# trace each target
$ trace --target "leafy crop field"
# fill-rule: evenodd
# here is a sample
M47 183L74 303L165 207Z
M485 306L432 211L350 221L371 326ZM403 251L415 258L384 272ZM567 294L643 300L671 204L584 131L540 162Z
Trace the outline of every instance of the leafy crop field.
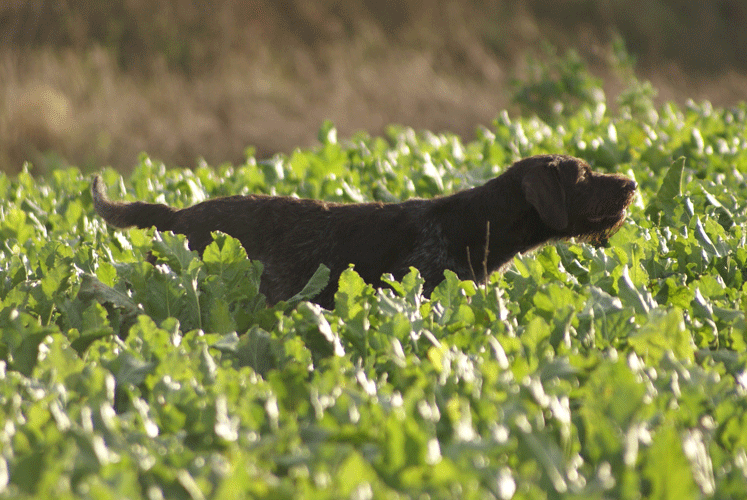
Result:
M747 489L747 335L745 290L747 219L747 106L714 110L708 103L652 109L642 88L612 114L598 98L544 119L499 117L468 143L455 136L393 128L382 138L361 134L339 141L331 124L322 126L319 147L260 162L250 154L246 164L171 170L144 155L130 178L104 168L103 175L113 199L159 201L183 207L217 195L259 192L353 202L436 196L482 183L519 158L540 153L567 153L587 159L597 171L624 173L636 179L641 189L624 227L602 248L562 241L521 257L482 287L448 274L429 300L420 297L421 280L416 270L384 291L370 288L351 269L342 275L333 311L305 301L325 280L322 272L293 300L268 308L257 290L262 266L246 259L239 242L220 233L201 259L186 249L183 237L146 230L114 231L95 216L89 191L90 177L71 167L38 179L25 172L0 182L0 497L224 499L239 498L471 498L476 499L601 498L743 498ZM144 262L149 250L158 258L155 266Z

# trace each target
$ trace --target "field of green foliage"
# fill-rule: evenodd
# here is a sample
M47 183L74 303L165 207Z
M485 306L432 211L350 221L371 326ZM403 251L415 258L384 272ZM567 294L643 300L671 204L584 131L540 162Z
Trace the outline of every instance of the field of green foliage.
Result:
M201 259L186 249L183 237L151 230L114 231L95 215L89 191L90 175L68 167L36 179L27 170L15 177L0 176L0 498L237 499L409 498L502 499L574 498L739 499L747 492L747 303L743 278L747 271L747 106L716 110L707 103L653 108L650 87L635 81L616 103L609 103L591 78L574 71L523 86L516 96L527 112L514 119L503 112L472 140L393 127L386 136L338 138L331 123L321 127L319 147L261 161L249 153L246 163L173 170L143 155L131 177L102 169L111 198L187 205L220 195L259 192L351 202L431 197L483 183L519 158L540 153L565 153L585 158L595 170L633 176L641 187L624 226L604 248L562 241L521 257L482 287L448 274L429 300L418 295L422 282L416 270L384 291L370 288L351 269L343 274L332 311L305 301L325 280L322 272L294 300L267 308L257 289L262 266L247 259L237 241L220 233ZM155 267L144 260L150 250L158 258Z

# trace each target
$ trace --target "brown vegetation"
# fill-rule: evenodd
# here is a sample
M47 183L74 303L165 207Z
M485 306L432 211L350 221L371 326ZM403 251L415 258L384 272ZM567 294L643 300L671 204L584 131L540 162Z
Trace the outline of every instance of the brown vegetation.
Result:
M25 160L35 162L37 172L56 164L60 158L87 169L109 164L126 171L142 150L173 165L192 166L200 156L212 164L243 159L246 147L254 147L259 157L313 144L319 124L330 118L344 137L359 129L380 134L389 123L407 124L418 129L449 130L469 138L476 125L489 123L500 110L511 106L510 78L522 74L526 53L536 51L545 40L561 47L575 47L613 95L620 84L609 65L609 40L617 30L640 61L639 72L660 90L660 99L708 98L717 104L728 104L744 98L747 87L747 35L741 28L747 19L747 6L738 1L704 2L682 0L592 2L587 0L505 2L497 0L353 0L267 0L199 2L195 0L84 2L80 0L3 1L0 11L0 170L18 171Z

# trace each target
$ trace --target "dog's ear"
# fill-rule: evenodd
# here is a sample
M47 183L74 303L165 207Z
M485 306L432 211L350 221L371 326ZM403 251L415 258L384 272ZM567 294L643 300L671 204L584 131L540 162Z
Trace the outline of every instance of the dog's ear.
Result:
M565 200L565 191L560 181L557 166L542 164L529 169L525 174L522 180L522 189L527 200L537 211L542 221L554 230L564 230L568 225L568 218Z

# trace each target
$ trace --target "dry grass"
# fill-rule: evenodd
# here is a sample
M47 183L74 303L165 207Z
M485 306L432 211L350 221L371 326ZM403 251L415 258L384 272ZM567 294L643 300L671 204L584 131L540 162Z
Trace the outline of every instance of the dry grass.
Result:
M509 78L521 73L525 52L537 46L550 31L549 21L536 13L537 2L512 4L488 0L428 2L424 0L333 2L223 0L209 16L196 7L202 3L185 0L161 4L138 0L114 2L91 12L76 7L77 1L47 4L68 22L62 30L44 9L29 10L30 2L9 2L0 8L0 27L13 27L0 47L0 169L16 173L27 159L35 164L35 172L43 172L63 159L88 170L108 164L125 171L130 169L142 150L173 165L193 166L200 156L212 164L243 161L246 148L252 146L260 157L311 145L323 120L332 119L343 137L361 129L378 135L392 122L430 130L448 130L469 138L477 125L490 123L500 110L510 106ZM717 104L729 104L745 97L747 76L738 68L708 76L682 70L683 64L645 65L641 76L654 82L663 100L710 99ZM577 47L596 73L604 78L609 96L614 96L620 85L608 63L607 37L602 30L583 25L566 29L556 41ZM99 26L114 15L119 27L115 38Z
M212 72L191 79L168 69L145 80L119 70L103 50L94 50L81 59L71 52L61 56L48 51L34 53L26 62L28 72L17 71L13 54L0 54L4 64L0 79L7 82L0 105L0 137L6 157L0 158L7 170L17 170L25 159L43 167L46 152L52 151L85 167L110 164L126 170L143 150L176 164L190 167L200 155L211 163L242 160L245 148L254 145L260 157L312 144L320 123L330 118L344 136L360 129L380 133L388 123L397 122L430 129L447 129L468 135L477 123L488 123L507 102L506 95L454 75L436 73L430 57L419 52L398 52L395 57L365 63L340 57L341 48L330 51L329 69L321 73L310 67L301 79L288 77L269 54L260 59L227 58Z

